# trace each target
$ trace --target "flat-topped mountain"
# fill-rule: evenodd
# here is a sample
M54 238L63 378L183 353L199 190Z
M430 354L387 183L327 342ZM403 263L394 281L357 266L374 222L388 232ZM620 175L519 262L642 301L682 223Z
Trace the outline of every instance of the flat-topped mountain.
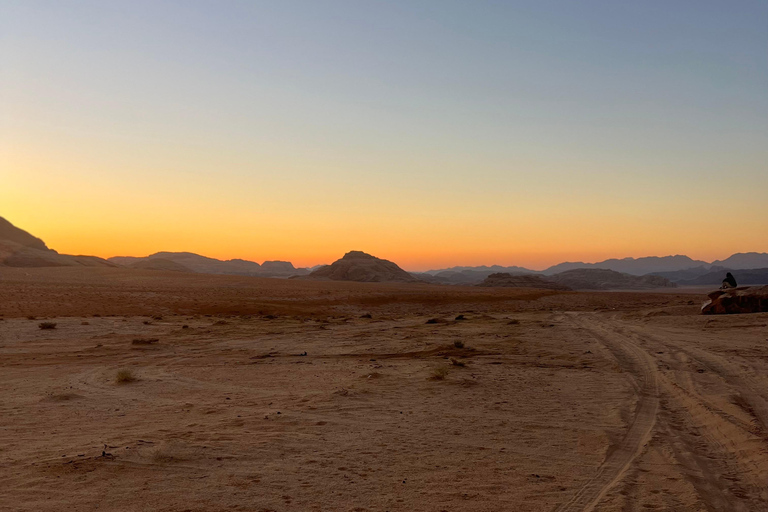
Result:
M392 262L360 251L350 251L340 259L329 265L319 268L303 278L307 279L351 281L364 282L411 282L416 283L421 281Z
M537 275L530 274L526 275L513 275L509 273L495 273L490 275L481 283L476 286L489 287L517 287L538 288L560 290L567 291L572 289L567 286Z
M0 266L17 267L50 267L73 266L116 266L103 259L92 256L75 256L60 254L49 248L42 240L15 226L4 218L0 217Z

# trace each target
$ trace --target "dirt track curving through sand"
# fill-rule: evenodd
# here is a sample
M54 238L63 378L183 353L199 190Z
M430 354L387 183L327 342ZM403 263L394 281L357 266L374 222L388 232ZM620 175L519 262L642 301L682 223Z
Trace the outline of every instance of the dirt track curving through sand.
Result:
M594 321L594 315L585 316L571 313L568 318L577 326L587 331L609 349L621 366L630 374L638 396L638 400L633 420L622 442L611 451L594 476L583 486L578 491L573 498L557 509L562 512L581 511L591 511L603 496L622 476L631 463L640 453L649 439L655 423L659 402L657 371L652 357L626 337Z
M568 321L602 343L613 355L635 385L638 401L636 411L626 434L618 446L611 451L595 473L558 511L590 511L603 508L602 498L621 483L629 469L642 459L648 443L662 446L677 466L672 472L684 474L692 483L699 497L691 510L745 511L764 510L766 506L765 483L768 479L768 464L766 460L766 401L755 369L743 364L739 365L693 343L690 337L671 330L650 329L644 325L619 319L618 315L606 316L573 313L567 316ZM723 389L717 394L701 393L701 384L691 375L703 375ZM733 413L733 402L739 405L750 417ZM662 357L673 356L677 368L670 365ZM698 365L695 373L682 369Z

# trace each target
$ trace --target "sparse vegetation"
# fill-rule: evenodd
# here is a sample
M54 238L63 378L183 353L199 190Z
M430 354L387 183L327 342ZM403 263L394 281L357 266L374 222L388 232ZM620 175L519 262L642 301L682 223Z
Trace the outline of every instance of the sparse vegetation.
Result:
M147 325L152 325L152 322L148 320L146 320L142 322L144 323L142 324Z
M56 323L52 322L43 322L39 324L39 329L44 330L55 329L57 325Z
M464 320L466 319L464 315L462 314L460 314L455 317L455 320L460 321L460 320Z
M436 324L440 322L440 319L436 318L431 318L426 321L426 324Z
M127 384L133 382L137 380L133 373L130 369L122 369L117 372L116 379L116 383L121 384Z
M454 340L453 346L458 349L461 349L465 347L465 345L463 341L457 340L455 342Z
M429 380L444 380L447 376L449 372L448 367L444 366L440 366L433 369Z
M451 364L454 366L461 367L465 367L466 365L466 363L462 361L458 360L454 358L450 358Z
M516 319L513 319L508 322L508 325L519 325L520 323L520 321Z

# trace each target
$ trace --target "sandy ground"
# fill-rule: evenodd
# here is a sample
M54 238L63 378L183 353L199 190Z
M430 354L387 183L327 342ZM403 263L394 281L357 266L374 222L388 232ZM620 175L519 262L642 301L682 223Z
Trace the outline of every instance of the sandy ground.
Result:
M768 314L705 317L697 314L704 297L700 290L658 293L567 293L411 285L328 283L103 269L0 269L0 510L337 511L648 511L768 511ZM127 369L134 381L117 383L119 371ZM56 329L39 329L43 321L56 322Z

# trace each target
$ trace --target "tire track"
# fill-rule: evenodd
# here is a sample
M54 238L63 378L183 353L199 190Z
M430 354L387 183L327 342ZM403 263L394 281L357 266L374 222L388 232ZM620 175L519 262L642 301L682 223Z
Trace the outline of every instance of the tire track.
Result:
M571 499L557 508L558 512L580 511L587 512L592 511L601 498L619 481L650 439L655 424L659 406L659 388L657 371L655 361L643 350L636 345L628 338L602 328L599 324L584 320L581 315L569 314L568 318L576 326L588 332L611 352L624 370L630 374L638 397L638 401L632 422L622 441L609 453L594 475L577 491Z

